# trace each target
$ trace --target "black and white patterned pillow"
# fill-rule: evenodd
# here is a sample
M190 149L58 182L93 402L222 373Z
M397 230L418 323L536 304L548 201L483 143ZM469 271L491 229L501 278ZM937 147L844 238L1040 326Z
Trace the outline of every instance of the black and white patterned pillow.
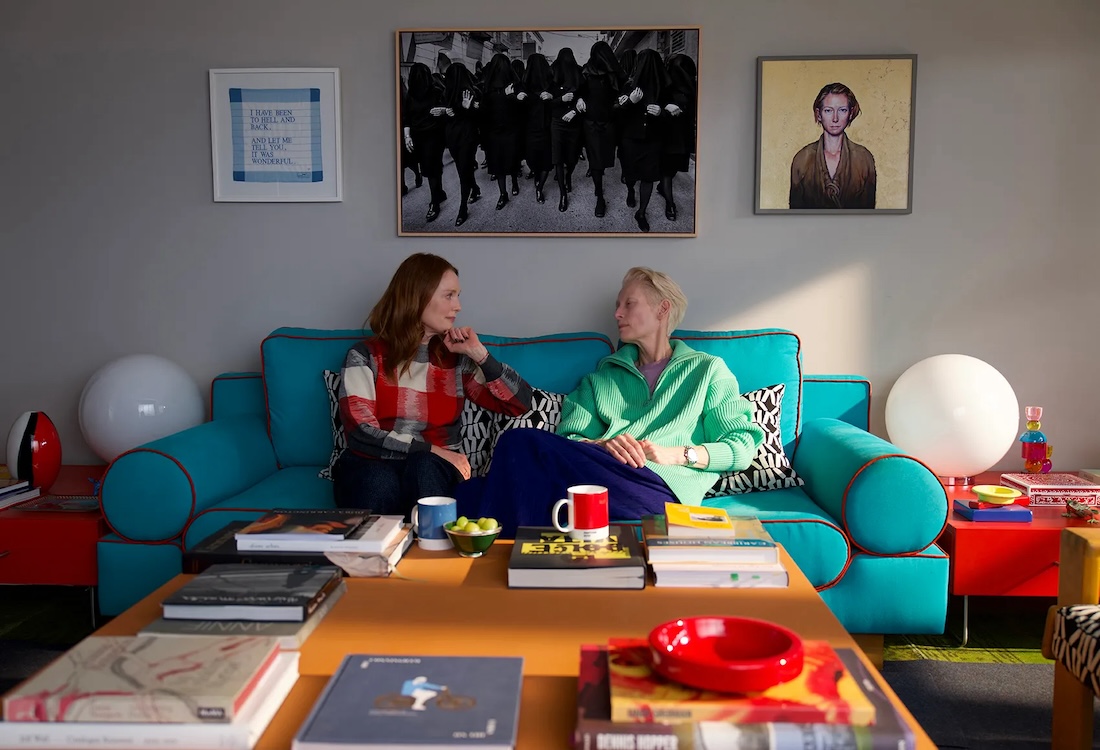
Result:
M347 446L346 438L339 412L339 392L342 378L341 373L328 370L323 370L323 377L329 399L330 417L332 428L333 448L328 465L319 472L318 477L325 479L332 480L332 469L335 464Z
M737 472L723 472L704 498L802 486L805 481L796 474L784 451L781 430L781 409L786 384L777 384L742 394L753 406L753 420L764 429L764 439L748 468Z
M460 422L460 435L462 450L468 457L470 463L472 476L482 476L488 471L492 450L495 445L500 415L484 409L467 398ZM324 479L332 480L332 468L348 445L339 411L339 393L342 377L340 372L324 370L323 376L328 394L333 438L333 448L328 465L319 472L318 476Z
M509 429L518 428L535 428L555 433L562 417L562 404L566 395L532 388L532 408L523 414L513 417L501 416L499 429L491 444L494 451L500 434Z

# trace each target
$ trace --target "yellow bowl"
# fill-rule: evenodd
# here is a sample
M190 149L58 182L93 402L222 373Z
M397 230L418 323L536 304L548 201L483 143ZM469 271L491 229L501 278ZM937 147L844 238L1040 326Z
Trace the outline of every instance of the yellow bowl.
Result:
M1012 488L996 485L978 485L971 488L972 492L977 495L980 500L984 502L1002 505L1011 504L1024 493Z

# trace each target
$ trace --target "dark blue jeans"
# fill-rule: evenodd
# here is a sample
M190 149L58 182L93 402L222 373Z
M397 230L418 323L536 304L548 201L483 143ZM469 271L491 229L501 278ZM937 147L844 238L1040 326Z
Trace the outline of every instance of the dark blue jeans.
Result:
M635 468L621 463L601 446L573 441L542 430L526 428L504 430L495 448L490 471L486 476L462 482L454 490L460 516L496 518L503 528L502 537L513 538L518 526L552 526L551 511L556 500L567 497L567 487L578 484L597 484L609 488L609 519L636 521L646 514L663 514L665 502L679 502L671 490L657 474L648 468Z
M346 449L333 468L334 499L337 507L369 509L373 514L403 515L408 520L412 508L420 498L431 496L452 496L461 476L451 463L429 452L411 453L407 459L383 459L365 458Z

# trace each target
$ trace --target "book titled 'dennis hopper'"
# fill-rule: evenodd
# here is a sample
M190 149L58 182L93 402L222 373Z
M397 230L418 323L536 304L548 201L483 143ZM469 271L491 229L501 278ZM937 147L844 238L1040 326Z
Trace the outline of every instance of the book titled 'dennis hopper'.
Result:
M4 698L4 720L12 722L228 722L233 720L279 651L276 639L263 637L207 636L160 638L153 636L90 636Z
M1046 474L1014 473L1005 473L1001 475L1000 484L1020 491L1029 496L1031 506L1049 506L1064 505L1068 499L1088 505L1100 505L1100 485L1075 473L1053 472Z

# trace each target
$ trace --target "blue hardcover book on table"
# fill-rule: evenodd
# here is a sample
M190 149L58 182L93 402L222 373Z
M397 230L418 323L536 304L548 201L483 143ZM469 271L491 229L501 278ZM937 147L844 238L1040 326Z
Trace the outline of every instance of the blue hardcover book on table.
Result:
M457 748L511 749L515 747L522 682L522 657L408 656L353 654L346 656L322 692L293 741L292 750L366 750L395 747L448 749Z
M971 508L966 502L959 500L953 500L954 511L967 520L976 521L1013 522L1031 522L1033 517L1032 511L1027 507L1014 504L991 508Z

